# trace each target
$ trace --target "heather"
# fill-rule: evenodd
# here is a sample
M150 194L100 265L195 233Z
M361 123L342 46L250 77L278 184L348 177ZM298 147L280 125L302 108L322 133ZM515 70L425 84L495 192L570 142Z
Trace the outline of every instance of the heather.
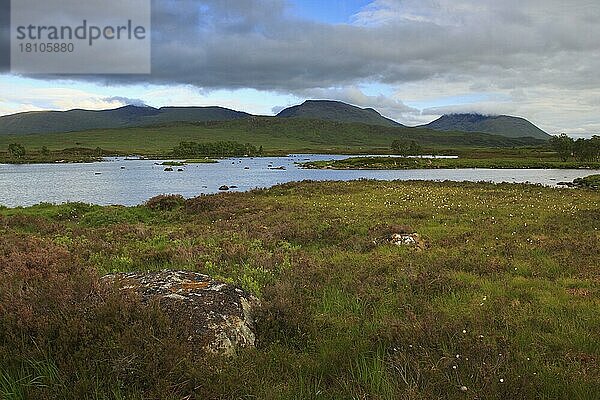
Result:
M597 191L508 184L358 181L284 184L267 190L196 197L159 196L138 207L43 204L27 208L0 210L0 398L71 399L234 399L238 398L295 399L505 399L509 398L590 399L598 398L600 343L600 290L600 195ZM151 305L143 307L135 296L123 296L98 278L112 272L164 269L194 270L243 287L261 299L263 306L257 325L257 348L243 352L235 359L194 356L172 318ZM390 234L417 232L425 242L423 249L389 243Z

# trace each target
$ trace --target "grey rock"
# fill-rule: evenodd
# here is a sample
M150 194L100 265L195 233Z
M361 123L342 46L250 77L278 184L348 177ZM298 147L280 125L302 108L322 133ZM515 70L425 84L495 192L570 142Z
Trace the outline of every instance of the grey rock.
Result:
M419 250L423 250L426 248L426 244L422 237L417 233L407 234L395 233L390 236L390 243L399 246L406 246L413 247Z
M188 271L161 271L159 272L139 272L114 274L103 277L104 281L117 286L122 291L132 291L140 295L143 303L148 304L157 301L160 307L186 335L193 351L198 354L209 353L234 357L239 349L254 347L256 341L254 323L254 316L260 304L259 300L246 291L228 284L214 280L210 276Z

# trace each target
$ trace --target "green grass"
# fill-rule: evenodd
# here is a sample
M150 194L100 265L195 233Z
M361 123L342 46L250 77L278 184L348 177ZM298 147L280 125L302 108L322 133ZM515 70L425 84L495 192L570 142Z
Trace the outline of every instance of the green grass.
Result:
M266 190L206 196L190 200L168 198L149 207L105 207L74 204L0 210L0 265L3 275L0 291L0 390L22 393L21 398L78 398L93 390L92 398L175 398L346 399L526 399L597 399L600 380L598 365L600 354L600 263L600 192L503 184L360 181L286 184ZM258 324L258 347L230 360L205 360L185 352L185 338L177 338L177 327L164 328L137 307L128 308L115 301L99 308L75 301L46 304L89 280L89 276L117 271L179 269L199 271L245 287L260 297L264 305ZM424 251L386 244L384 238L392 231L418 231L428 244ZM40 280L27 281L16 266L40 271ZM54 374L36 372L31 361L57 367ZM43 291L56 268L58 276L55 290ZM28 297L6 297L8 293L18 293L27 282ZM37 386L35 376L50 376L43 387Z
M546 156L538 158L533 157L505 158L500 154L500 158L487 158L429 159L386 157L354 157L342 160L321 161L311 162L303 164L304 168L321 169L369 169L373 170L420 169L443 169L466 168L523 169L527 168L546 169L558 168L565 169L600 169L600 162L586 162L570 161L564 162L556 158L552 159Z

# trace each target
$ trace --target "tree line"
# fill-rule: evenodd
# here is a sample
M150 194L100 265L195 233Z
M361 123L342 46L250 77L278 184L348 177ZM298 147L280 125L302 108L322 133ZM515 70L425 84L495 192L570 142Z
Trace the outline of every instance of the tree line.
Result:
M220 141L216 142L205 143L189 142L181 142L172 150L175 157L198 157L202 156L207 157L230 157L253 156L261 156L263 152L262 145L258 148L250 144L244 144L233 141Z
M580 138L576 140L564 134L559 135L561 136L555 136L550 139L550 145L554 151L556 151L562 161L566 161L571 158L573 158L578 161L600 161L600 136L595 135L590 139Z

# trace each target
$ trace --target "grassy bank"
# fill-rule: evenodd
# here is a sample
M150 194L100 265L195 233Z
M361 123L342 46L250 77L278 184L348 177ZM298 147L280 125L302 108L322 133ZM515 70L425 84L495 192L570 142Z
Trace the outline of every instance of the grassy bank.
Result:
M490 158L426 159L390 157L354 157L343 160L317 161L302 164L305 168L316 169L364 169L377 170L432 169L479 168L508 169L600 169L600 162L592 162L564 161L546 156L538 158L534 157L503 158L501 153Z
M592 175L582 178L578 178L574 180L574 183L581 187L596 189L600 188L600 174L595 174L597 175Z
M52 151L48 150L42 151L38 149L27 151L24 155L17 157L6 152L0 151L0 164L22 164L45 163L79 163L96 162L101 161L104 156L112 155L113 153L101 149L79 148L68 148L70 149L54 150Z
M75 204L57 206L43 205L22 209L0 209L0 398L25 398L268 399L525 399L597 399L600 380L598 361L600 354L600 265L600 193L586 190L560 190L529 185L361 181L348 183L296 183L253 192L200 197L195 199L161 198L139 207L104 207ZM243 286L261 298L264 306L258 324L258 348L229 361L193 358L169 317L152 308L139 307L136 299L122 299L97 283L97 276L110 272L167 268L197 270ZM419 232L427 244L424 251L386 244L385 239L391 232Z

